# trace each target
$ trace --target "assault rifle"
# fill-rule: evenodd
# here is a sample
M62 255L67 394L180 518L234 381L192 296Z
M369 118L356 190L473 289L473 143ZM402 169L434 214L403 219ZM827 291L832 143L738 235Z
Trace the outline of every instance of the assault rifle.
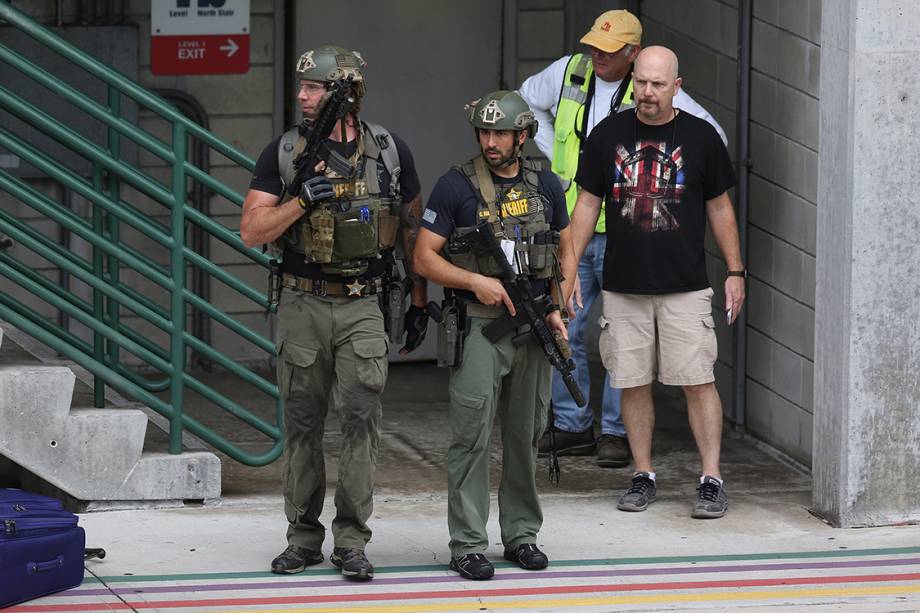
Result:
M500 279L514 306L517 315L512 317L510 313L506 313L483 328L483 335L491 342L496 342L510 332L516 332L512 342L516 345L523 344L532 336L541 347L550 363L561 375L566 387L578 406L583 407L587 402L572 373L575 367L567 344L560 334L551 332L544 319L552 304L549 296L534 297L530 278L526 275L516 273L506 257L488 222L482 221L466 237L472 245L489 254L502 269Z
M337 121L346 117L356 103L351 93L352 75L346 78L332 82L327 100L323 106L316 120L304 119L299 127L300 132L306 139L306 144L302 152L293 159L295 175L287 189L289 195L294 196L299 195L302 183L313 175L315 167L320 161L324 161L330 169L343 176L349 176L353 171L349 162L338 153L330 150L326 142Z

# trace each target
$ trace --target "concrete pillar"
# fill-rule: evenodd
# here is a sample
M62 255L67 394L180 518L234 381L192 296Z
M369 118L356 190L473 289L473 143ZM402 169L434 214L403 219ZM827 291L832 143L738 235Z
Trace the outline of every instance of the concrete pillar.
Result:
M816 295L813 496L814 509L834 525L844 527L868 526L920 520L920 254L920 208L917 204L916 166L920 158L920 80L916 79L916 59L920 49L920 4L893 0L837 0L825 2L822 18Z

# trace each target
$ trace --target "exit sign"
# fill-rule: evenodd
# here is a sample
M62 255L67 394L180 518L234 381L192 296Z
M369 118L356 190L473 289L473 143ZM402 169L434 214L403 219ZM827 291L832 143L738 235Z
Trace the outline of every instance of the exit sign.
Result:
M244 73L249 71L250 6L248 0L154 0L151 4L151 72L156 75L192 75Z

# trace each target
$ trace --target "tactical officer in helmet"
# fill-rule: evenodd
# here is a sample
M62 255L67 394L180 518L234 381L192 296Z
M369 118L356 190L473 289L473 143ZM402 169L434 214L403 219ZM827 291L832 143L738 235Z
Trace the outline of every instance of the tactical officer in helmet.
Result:
M492 342L483 335L483 327L515 309L499 277L500 271L494 258L471 245L464 237L481 222L487 222L517 274L529 275L535 296L552 292L554 306L545 317L550 329L566 335L558 307L557 258L571 252L565 197L557 178L520 154L526 139L535 135L538 125L525 101L514 91L495 91L467 106L481 152L475 158L451 169L435 185L423 215L414 260L417 273L448 288L439 329L439 348L463 346L455 355L439 355L439 362L452 366L449 389L452 441L448 451L448 519L452 569L467 579L490 579L495 570L485 555L488 545L490 434L496 411L500 416L503 460L499 497L501 535L505 558L530 571L547 567L549 558L535 546L542 519L535 479L537 444L544 428L551 391L551 368L539 345L510 333ZM448 311L462 313L457 325L445 325ZM465 331L465 337L450 339L455 328Z
M247 247L273 243L283 254L280 266L280 294L277 312L278 384L285 403L285 449L283 482L288 546L271 564L272 573L296 573L321 562L325 528L320 521L326 480L322 441L330 395L341 425L342 439L332 530L335 545L330 560L347 579L366 580L373 578L373 567L363 553L368 541L381 412L380 397L388 370L388 339L378 299L386 288L399 229L407 252L413 248L421 209L420 185L412 156L404 141L382 127L359 120L357 111L365 91L364 62L359 53L335 46L323 46L304 53L297 64L298 96L305 122L272 141L260 154L243 207L240 232ZM325 143L327 156L338 161L337 165L325 158L304 174L295 173L294 157L303 150L336 82L350 86L351 110L334 125ZM404 318L408 333L402 352L408 353L422 341L427 324L425 283L418 279L411 291L412 306Z

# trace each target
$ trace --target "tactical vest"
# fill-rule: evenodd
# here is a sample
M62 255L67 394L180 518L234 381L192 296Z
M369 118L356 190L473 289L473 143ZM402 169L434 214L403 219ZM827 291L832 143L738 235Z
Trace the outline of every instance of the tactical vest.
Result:
M574 181L582 148L587 135L581 131L584 125L584 114L593 92L592 82L594 78L593 66L589 55L575 54L571 58L566 67L556 113L554 128L555 139L553 148L552 169L563 181L569 215L573 211L577 197L578 189ZM595 232L605 233L605 216L603 202ZM633 94L633 85L631 77L622 100L630 101Z
M487 220L498 238L514 242L515 261L520 264L520 272L536 279L550 278L554 274L559 232L552 229L545 217L546 201L539 190L538 173L540 168L537 163L528 159L523 160L522 179L498 196L492 176L482 155L476 158L456 167L470 183L478 198L477 221ZM444 253L449 261L460 268L488 276L498 277L501 273L499 266L489 254L476 252L464 236L476 228L472 227L456 227L448 239ZM518 264L511 265L518 271Z
M398 153L390 133L381 126L362 122L357 141L357 149L351 160L354 170L351 177L344 177L327 168L325 174L332 184L336 195L313 207L287 230L280 240L281 246L303 255L307 262L322 264L322 273L349 276L359 276L367 270L367 260L394 246L398 229L401 200L399 185L400 170ZM295 127L285 133L280 140L278 158L281 177L287 186L294 177L293 160L307 143ZM383 172L389 173L390 179L385 193L380 189Z

